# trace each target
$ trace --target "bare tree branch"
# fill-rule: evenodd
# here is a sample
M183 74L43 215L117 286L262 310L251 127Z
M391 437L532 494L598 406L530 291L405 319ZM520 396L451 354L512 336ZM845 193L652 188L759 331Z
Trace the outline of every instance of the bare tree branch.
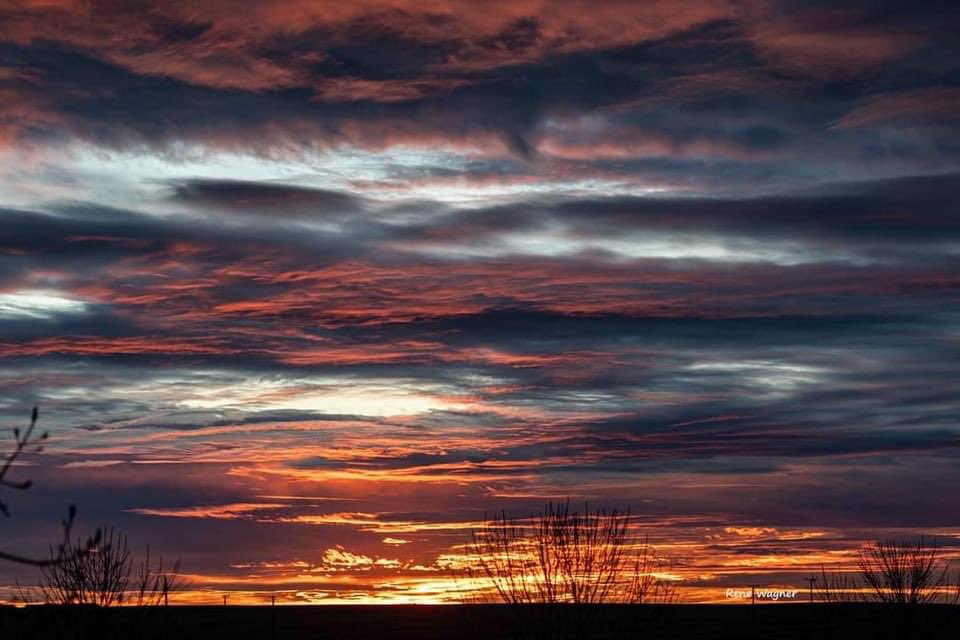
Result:
M0 470L0 486L16 490L26 490L32 486L31 480L13 481L7 477L19 457L25 452L39 453L43 451L43 442L47 440L49 434L45 431L37 436L35 431L39 416L38 409L33 407L29 426L23 431L18 428L13 428L14 446L12 450L5 458ZM69 553L87 553L96 547L100 540L99 530L83 544L71 549L70 541L71 533L76 514L75 505L69 505L67 517L61 523L63 534L62 541L55 547L56 551L45 558L35 558L0 550L0 560L32 566L45 567L64 561ZM0 498L0 514L6 517L12 516L8 504Z

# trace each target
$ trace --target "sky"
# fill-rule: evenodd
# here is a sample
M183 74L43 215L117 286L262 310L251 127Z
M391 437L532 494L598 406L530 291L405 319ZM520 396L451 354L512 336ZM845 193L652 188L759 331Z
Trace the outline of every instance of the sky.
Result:
M5 496L13 516L0 521L4 549L43 554L70 502L78 505L77 533L112 524L129 533L131 545L180 560L191 586L180 602L265 602L446 602L461 598L464 543L487 512L526 516L554 498L624 510L669 560L687 601L715 601L727 586L802 586L819 565L850 567L859 544L878 537L936 534L946 548L960 542L958 475L960 352L960 4L926 1L671 0L667 1L272 0L171 2L98 0L0 0L0 429L25 425L35 404L51 442L14 469L35 487ZM0 564L0 598L30 571Z

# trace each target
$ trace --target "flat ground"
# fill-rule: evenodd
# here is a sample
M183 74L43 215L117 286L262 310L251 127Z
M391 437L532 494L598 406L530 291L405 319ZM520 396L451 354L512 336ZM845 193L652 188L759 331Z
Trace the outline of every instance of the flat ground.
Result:
M0 606L0 640L32 640L129 638L166 640L249 639L265 640L299 638L348 640L414 639L418 640L563 638L573 640L582 638L733 639L761 638L826 640L832 638L960 638L960 607L930 606L908 614L873 605L792 604L788 605L675 605L668 607L606 606L592 610L578 609L517 608L482 605L454 606L384 606L174 607L150 610L126 608L103 610L38 606L21 609Z

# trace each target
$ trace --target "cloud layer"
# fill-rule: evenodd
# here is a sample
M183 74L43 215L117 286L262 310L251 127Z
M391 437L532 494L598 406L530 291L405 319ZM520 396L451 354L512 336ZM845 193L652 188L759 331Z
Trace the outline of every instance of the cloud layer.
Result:
M799 586L812 566L848 562L857 543L877 534L956 533L958 505L950 496L958 440L960 335L960 145L957 10L951 3L710 2L455 2L250 2L243 12L217 0L191 3L0 2L0 421L14 427L36 403L54 436L49 451L21 470L37 482L29 502L16 501L10 543L28 552L51 528L65 503L78 502L84 524L115 523L169 555L182 555L200 601L227 589L252 602L272 591L296 601L438 601L457 596L450 570L463 560L461 546L486 511L505 509L522 516L558 496L633 508L700 600L716 597L725 586L755 582ZM3 567L0 586L17 577Z

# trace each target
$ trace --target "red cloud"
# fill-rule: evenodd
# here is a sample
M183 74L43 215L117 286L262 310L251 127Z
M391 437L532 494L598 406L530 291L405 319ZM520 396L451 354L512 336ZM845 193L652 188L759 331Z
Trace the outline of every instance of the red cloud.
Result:
M930 87L911 91L879 94L865 99L854 109L837 121L834 126L839 129L844 129L865 126L892 121L909 120L932 115L956 119L960 113L960 87Z

